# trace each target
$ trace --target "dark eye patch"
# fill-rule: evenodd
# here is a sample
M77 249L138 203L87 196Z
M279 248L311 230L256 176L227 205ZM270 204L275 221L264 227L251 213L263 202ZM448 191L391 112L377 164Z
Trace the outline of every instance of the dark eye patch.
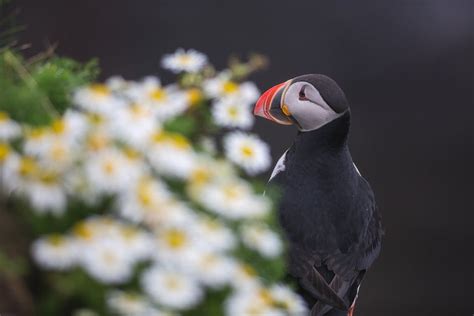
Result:
M301 90L299 92L299 100L308 100L307 96L306 98L305 90L306 86L302 86Z

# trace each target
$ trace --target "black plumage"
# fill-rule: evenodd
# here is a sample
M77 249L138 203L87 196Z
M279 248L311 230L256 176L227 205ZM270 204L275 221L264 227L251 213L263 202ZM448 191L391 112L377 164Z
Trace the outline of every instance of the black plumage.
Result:
M348 136L351 114L347 105L339 103L347 102L343 93L333 81L325 76L312 77L302 76L297 79L313 83L327 103L343 114L321 127L311 131L299 132L293 144L283 157L283 168L269 182L280 186L282 194L279 209L279 218L289 243L289 274L297 280L302 294L312 309L312 315L345 315L355 301L359 286L366 271L380 253L382 230L381 221L370 185L359 173L353 163L348 146Z

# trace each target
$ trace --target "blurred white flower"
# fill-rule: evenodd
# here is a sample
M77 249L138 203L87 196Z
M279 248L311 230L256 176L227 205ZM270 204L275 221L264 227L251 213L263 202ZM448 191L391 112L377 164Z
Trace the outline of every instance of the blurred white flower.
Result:
M226 315L234 316L249 315L256 315L283 316L287 315L298 316L303 316L309 314L302 299L292 292L289 288L279 285L275 285L268 288L259 285L239 290L238 290L230 296L226 303Z
M241 230L242 234L242 239L245 245L250 248L258 251L261 255L265 257L272 258L278 256L282 253L283 247L282 243L280 239L277 234L262 225L250 224L244 224Z
M62 186L58 181L55 175L51 177L47 176L48 178L37 180L25 181L22 189L34 210L39 213L51 213L57 215L61 215L65 212L65 208L67 203L66 194Z
M196 221L196 229L197 233L208 248L217 251L227 251L233 248L236 244L236 238L233 233L231 229L227 227L224 223L216 219L203 217Z
M153 110L149 106L145 106L140 104L133 104L131 105L117 110L114 119L110 122L109 129L112 135L113 135L122 141L138 149L145 149L149 140L153 134L158 133L162 128L154 116Z
M107 304L110 310L120 315L127 316L145 316L160 315L158 310L143 296L137 293L131 293L117 290L110 292L107 296Z
M163 183L157 180L149 178L145 178L138 181L126 191L118 197L116 209L117 208L120 215L133 222L143 222L147 217L154 216L154 213L164 219L166 215L165 208L166 203L171 199L171 194Z
M271 159L269 146L256 136L238 131L229 133L225 136L224 141L225 154L228 159L244 169L249 174L253 175L265 171L270 167Z
M232 219L255 218L264 216L270 209L269 201L264 197L259 195L255 195L250 187L246 182L234 180L236 181L229 181L224 183L212 182L201 186L198 195L199 202L205 207L210 210L225 217Z
M216 124L220 126L232 128L238 128L247 129L252 126L254 121L254 117L251 112L249 105L241 103L238 98L229 97L219 99L213 104L212 111L213 118Z
M157 229L155 241L156 245L156 252L155 257L161 262L175 265L181 269L185 269L189 268L190 263L194 261L196 257L198 257L204 248L203 244L196 232L193 226L193 222L189 219L187 223L183 223L179 225L171 225Z
M31 248L32 256L39 265L47 269L54 269L63 271L73 267L76 263L78 254L77 252L77 248L73 240L70 238L59 235L50 235L48 236L44 236L34 241Z
M142 286L145 292L154 300L158 303L166 306L180 310L184 309L188 309L200 302L203 297L203 291L196 280L188 276L171 269L154 266L143 273L141 280Z
M205 284L213 288L219 288L225 285L233 278L233 274L235 265L235 260L223 255L219 255L211 252L204 251L199 255L193 263L193 269L195 269L195 274L198 279Z
M100 151L90 156L85 165L85 171L90 184L101 192L108 193L116 193L126 188L139 179L143 171L143 165L141 164L141 160L126 156L125 154L116 149L110 148L109 149L100 150Z
M139 229L133 226L126 226L120 228L120 236L119 238L121 243L126 250L129 256L131 261L136 262L146 260L150 258L154 255L154 243L152 235L149 233Z
M308 311L305 303L303 299L297 295L288 287L283 285L278 284L274 285L270 288L270 292L273 300L277 305L284 307L288 315L301 315L299 316L307 315Z
M230 72L221 72L219 75L213 78L206 80L203 85L204 90L207 95L212 98L216 98L231 97L238 100L243 104L249 105L257 100L260 95L259 91L255 84L251 82L245 82L240 84L232 80Z
M132 261L127 248L121 243L114 239L103 238L97 239L92 243L89 243L87 247L82 248L80 259L81 264L88 274L99 281L106 284L114 284L127 282L132 274Z
M108 78L105 83L107 87L111 90L115 92L119 92L124 90L129 87L130 82L126 81L123 77L119 76L113 76L109 78Z
M147 155L152 165L157 171L166 176L176 177L182 179L186 179L190 177L196 165L196 155L187 139L183 136L179 134L160 133L155 135L151 144L147 151Z
M163 68L170 70L175 73L185 72L189 72L194 73L200 71L207 63L207 57L203 54L193 49L185 50L181 48L178 48L175 53L165 55L162 59L161 64Z
M110 115L114 113L114 111L121 107L126 105L126 101L124 99L120 98L113 94L109 87L103 84L92 84L92 85L84 87L74 92L73 99L74 103L80 108L92 113L97 113L105 115Z
M9 140L17 137L20 136L21 132L21 128L19 124L12 120L10 118L7 113L3 112L0 112L0 140Z
M154 77L147 77L140 83L136 83L129 85L129 86L125 93L129 96L134 104L140 104L148 107L153 111L155 118L162 122L170 119L184 112L188 108L189 104L187 93L180 91L176 86L170 85L172 86L163 87L158 79Z

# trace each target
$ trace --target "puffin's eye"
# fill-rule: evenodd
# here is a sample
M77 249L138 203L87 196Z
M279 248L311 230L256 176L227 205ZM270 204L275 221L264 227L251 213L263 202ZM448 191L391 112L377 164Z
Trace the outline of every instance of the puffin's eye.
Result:
M308 100L305 93L305 87L303 86L300 91L299 94L299 100Z

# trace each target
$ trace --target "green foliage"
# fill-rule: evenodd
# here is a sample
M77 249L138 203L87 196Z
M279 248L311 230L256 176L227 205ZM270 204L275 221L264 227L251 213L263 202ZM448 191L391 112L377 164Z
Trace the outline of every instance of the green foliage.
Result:
M70 95L76 87L92 82L99 74L97 62L93 60L84 64L65 58L51 57L44 60L30 62L13 52L9 50L0 53L0 95L0 110L8 113L14 119L20 122L36 126L47 124L64 112L70 105Z
M17 258L12 258L9 256L4 252L0 250L0 276L3 275L23 275L26 271L27 270L26 263L23 259Z

